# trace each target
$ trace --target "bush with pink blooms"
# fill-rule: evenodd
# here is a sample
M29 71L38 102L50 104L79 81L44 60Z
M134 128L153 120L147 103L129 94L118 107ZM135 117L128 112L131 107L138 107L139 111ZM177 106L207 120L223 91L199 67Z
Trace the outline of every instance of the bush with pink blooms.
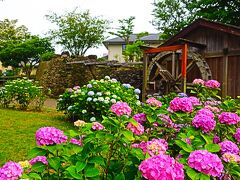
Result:
M136 103L136 94L132 94L133 87L127 84L122 84L121 95L105 107L104 102L106 98L117 94L118 81L108 78L101 81L92 81L83 88L77 87L70 89L64 94L67 98L59 103L67 108L66 113L72 112L75 107L79 107L85 100L85 104L81 109L81 118L73 122L77 129L65 133L53 127L42 127L36 133L36 141L37 147L31 150L29 154L29 159L18 163L4 165L0 170L0 177L16 168L17 172L14 177L26 179L121 179L138 180L142 179L157 180L161 179L172 180L194 179L207 180L224 179L229 178L240 179L240 161L239 152L240 132L239 127L240 99L220 98L219 93L219 84L215 81L195 80L189 90L189 94L179 93L178 95L173 93L160 97L148 97L145 103ZM109 96L104 93L113 87ZM125 102L123 96L129 98ZM102 92L95 89L104 89ZM140 93L136 89L134 93ZM74 101L74 107L71 106ZM99 98L96 102L97 95Z

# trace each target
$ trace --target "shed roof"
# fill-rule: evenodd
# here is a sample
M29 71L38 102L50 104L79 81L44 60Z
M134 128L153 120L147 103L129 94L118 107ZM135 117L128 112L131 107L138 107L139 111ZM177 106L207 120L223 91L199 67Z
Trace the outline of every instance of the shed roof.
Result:
M184 28L179 32L170 38L164 43L160 46L168 46L173 44L177 42L179 39L184 38L185 35L191 32L200 27L203 27L211 29L218 31L221 31L227 33L232 34L236 36L240 36L240 27L232 25L216 22L201 18L199 18L190 24L186 27Z

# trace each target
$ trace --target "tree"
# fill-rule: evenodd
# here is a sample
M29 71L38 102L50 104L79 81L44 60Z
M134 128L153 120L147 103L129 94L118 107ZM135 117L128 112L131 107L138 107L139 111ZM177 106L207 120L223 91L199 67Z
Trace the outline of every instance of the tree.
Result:
M154 7L153 14L155 18L153 21L153 25L159 30L163 33L161 37L165 40L179 31L184 27L194 20L198 18L206 18L210 20L226 23L239 26L240 22L240 1L238 0L180 0L160 0L154 3Z
M35 67L39 63L41 55L47 52L53 52L54 50L51 46L51 45L50 41L46 38L41 38L37 36L31 36L31 37L21 42L17 43L13 43L10 41L4 45L6 46L0 50L0 59L4 66L11 66L15 68L20 67L21 67L24 73L29 77L34 66Z
M8 42L11 41L14 43L19 42L25 39L29 38L30 34L28 31L27 27L23 25L19 26L17 26L17 24L18 20L14 19L14 20L5 19L1 21L0 22L0 49L3 48L6 43L10 43Z
M89 11L79 12L78 13L76 9L71 12L68 12L62 15L58 15L55 13L46 16L48 20L56 25L57 29L50 30L51 37L54 39L57 44L61 45L73 55L84 55L89 48L96 47L101 44L104 39L104 33L108 27L108 21L97 17L91 17Z

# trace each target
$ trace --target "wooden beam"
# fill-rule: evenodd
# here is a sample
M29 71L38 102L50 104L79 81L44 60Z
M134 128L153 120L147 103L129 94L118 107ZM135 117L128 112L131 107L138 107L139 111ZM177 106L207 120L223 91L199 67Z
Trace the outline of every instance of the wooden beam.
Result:
M142 102L145 102L146 101L147 89L147 84L148 76L147 78L148 72L148 58L147 54L144 53L143 58L143 78L142 93Z
M186 72L187 68L187 44L184 44L183 48L182 49L182 67L181 65L182 69L183 84L183 92L186 93L186 76L187 70Z
M217 51L213 52L206 52L204 55L205 58L212 58L223 57L224 55L223 51ZM228 52L228 56L240 56L240 49L235 49L237 50L229 50Z
M178 41L183 43L186 44L187 42L188 46L189 46L198 48L203 49L207 47L207 45L205 44L198 43L187 39L181 38L180 37Z
M144 51L144 53L149 54L154 53L158 53L164 51L175 51L183 48L183 45L177 45L173 46L168 46L164 47L152 48L149 49Z

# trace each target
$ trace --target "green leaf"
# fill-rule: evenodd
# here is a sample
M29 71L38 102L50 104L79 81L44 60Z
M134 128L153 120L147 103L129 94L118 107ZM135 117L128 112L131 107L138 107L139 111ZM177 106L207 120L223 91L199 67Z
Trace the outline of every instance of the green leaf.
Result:
M35 163L32 167L31 170L32 171L39 172L43 172L45 170L46 166L46 165L40 162Z
M210 176L205 174L201 173L200 178L200 180L210 180Z
M36 173L30 173L28 174L30 178L35 179L41 179L40 175L39 175Z
M189 177L193 180L195 180L199 179L199 173L196 172L196 171L189 167L186 167L186 172Z
M127 120L133 124L133 125L137 127L138 125L137 121L131 118L130 118Z
M93 167L90 167L86 169L85 174L86 177L93 177L98 176L100 172L99 171L97 168Z
M141 149L137 148L133 148L131 151L133 155L139 159L139 160L143 160L144 159L144 155Z
M37 156L45 156L47 153L47 151L41 148L37 147L33 148L29 153L29 157L32 158L36 157Z
M133 132L129 131L123 131L122 133L124 136L125 137L130 141L136 140L135 139L133 136Z
M199 134L203 137L207 144L212 144L213 140L212 137L206 134L201 133Z
M48 162L50 166L51 167L56 170L58 170L60 167L61 166L60 159L59 157L54 157L49 159L48 158Z
M204 148L210 152L219 152L221 148L220 147L218 144L207 144L203 147L206 147Z
M95 156L97 157L93 157L89 158L88 163L93 163L103 166L105 166L105 163L104 158L103 158L99 156Z
M114 180L125 180L125 176L123 172L119 173L116 177L115 175Z
M71 166L66 169L73 178L78 179L83 179L81 175L76 172L76 167L75 166Z
M78 161L76 164L76 170L77 172L81 171L86 167L87 163L85 162Z
M194 150L191 145L188 144L180 140L175 140L175 143L181 148L185 151L190 153L191 152Z

